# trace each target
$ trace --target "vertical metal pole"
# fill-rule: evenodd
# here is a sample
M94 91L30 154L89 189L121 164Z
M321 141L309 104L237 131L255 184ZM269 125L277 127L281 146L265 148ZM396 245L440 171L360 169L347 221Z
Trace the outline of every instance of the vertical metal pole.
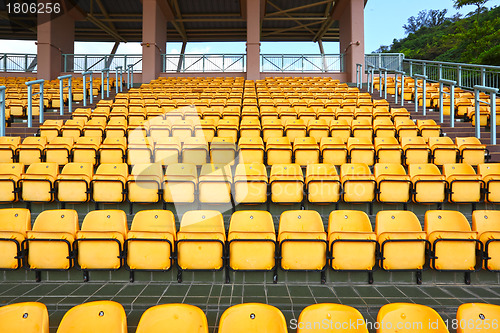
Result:
M73 101L72 96L72 77L69 77L68 80L68 110L71 115L72 112L72 105Z
M32 126L32 86L30 85L28 85L28 122L28 127L31 128Z
M130 66L129 66L126 71L127 75L127 89L131 88L130 87Z
M5 120L6 116L5 112L6 96L5 91L6 87L4 86L0 86L0 101L1 105L0 114L0 136L5 136L5 130L6 132L5 125Z
M422 67L423 71L423 75L426 75L426 65L425 61L422 65L423 69Z
M496 93L491 92L490 95L490 119L491 139L491 144L496 145L497 141L497 134L496 113Z
M486 84L485 79L485 67L482 67L481 70L481 85L484 86L486 85L485 82Z
M480 139L480 111L479 96L479 92L476 88L474 92L475 100L475 130L476 138Z
M423 115L426 116L426 80L427 79L423 78Z
M382 86L381 88L382 83L381 70L379 66L378 70L379 80L379 97L382 97Z
M401 76L401 98L400 96L401 102L401 106L404 106L404 89L405 85L404 83L405 79L405 75L403 73Z
M123 92L123 69L120 65L120 88L119 86L120 92Z
M93 74L91 71L90 76L90 97L89 95L90 99L90 104L93 104Z
M89 56L85 55L84 60L84 71L87 71L87 57Z
M419 113L418 112L418 79L416 76L414 79L415 83L414 84L414 94L415 112Z
M441 82L439 82L439 101L440 119L440 123L442 123L444 122L444 118L443 101L443 83Z
M87 104L87 91L86 80L86 76L84 73L83 78L83 106L86 106Z
M119 91L117 90L119 89L118 86L118 67L115 68L116 72L115 86L116 90L115 88L116 91L116 95Z
M39 121L40 125L43 124L44 120L44 98L43 93L44 87L44 83L42 82L39 87L40 90L39 95Z
M64 79L60 79L60 111L60 115L63 116L64 114L64 104L63 106L64 101L63 97L64 85Z
M104 71L101 71L101 99L104 99Z
M387 69L384 69L384 99L387 99Z
M458 87L461 87L462 85L462 69L461 65L458 65L457 70L457 81Z
M106 72L107 78L106 77L107 87L107 98L109 98L110 89L109 84L109 71L110 73L109 67Z
M64 72L67 72L67 55L65 54L63 55L64 67Z
M134 73L133 66L129 67L131 68L131 88L133 88L134 80Z
M410 70L409 75L410 77L413 76L413 61L411 61L409 62L410 66Z
M437 80L441 80L442 78L442 66L441 62L438 66L438 72L439 76L438 74L439 79Z
M398 102L398 91L399 93L398 86L399 74L397 73L395 73L395 104L399 103Z
M455 113L454 106L455 105L454 96L455 87L452 83L450 86L450 127L454 128L455 126L455 118L454 111Z

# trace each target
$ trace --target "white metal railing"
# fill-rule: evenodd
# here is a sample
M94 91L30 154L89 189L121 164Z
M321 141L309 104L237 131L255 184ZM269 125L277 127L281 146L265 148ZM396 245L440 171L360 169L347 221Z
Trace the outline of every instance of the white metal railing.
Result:
M368 68L369 65L373 66L376 69L381 68L385 68L390 71L396 70L401 71L403 70L403 66L404 54L402 53L374 53L370 54L365 54L365 68Z
M165 72L246 72L246 54L162 54L162 71Z
M439 99L440 119L440 123L444 123L444 100L443 98L445 94L450 96L450 127L455 127L455 114L454 110L455 102L455 89L456 81L447 80L441 79L439 82ZM451 91L447 92L443 89L445 85L450 86L450 90Z
M114 68L120 66L126 69L128 65L133 64L135 72L142 72L142 54L117 54L113 55L109 54L98 54L94 55L90 54L89 55L81 54L63 54L63 72L86 72L91 70L94 71L100 71L107 68Z
M362 73L363 75L363 65L358 63L356 65L356 87L361 88L362 88L363 82Z
M60 93L60 116L64 115L64 88L68 88L68 110L71 115L72 111L72 75L63 75L65 76L60 76L58 77L60 84L59 95ZM64 84L64 79L68 79L68 84L66 87Z
M485 104L490 106L490 136L491 144L496 145L496 132L497 127L496 120L496 95L500 89L494 88L477 85L474 86L475 106L475 133L478 140L480 137L480 105ZM480 100L480 92L490 93L490 98L489 102L485 100Z
M5 95L6 87L4 86L0 86L0 137L5 136L6 118L5 109L6 105L6 93Z
M124 91L123 90L123 70L122 72L123 67L122 66L118 66L115 68L116 72L116 79L115 81L116 93Z
M35 80L24 83L28 86L28 100L27 113L28 113L27 117L28 127L31 128L32 126L32 101L33 95L39 95L39 121L40 125L43 124L44 120L44 95L43 97L44 89L44 85L45 81L42 79L38 80ZM39 84L40 88L39 92L35 93L32 92L32 86L38 84Z
M93 102L93 72L91 71L87 71L82 73L83 79L83 106L87 106L87 85L86 81L87 75L89 78L90 88L90 92L89 101L91 105Z
M299 54L295 55L281 54L261 54L261 64L260 71L263 72L344 72L344 54L327 54L323 55L319 54Z
M7 72L36 72L37 66L37 54L29 54L7 53L0 53L0 71Z
M414 80L414 96L415 112L418 112L418 89L422 87L423 111L423 115L426 116L426 88L427 76L418 74L414 74L413 76ZM418 80L422 80L422 86L418 85Z
M487 86L488 87L500 88L500 66L493 66L458 63L432 61L412 59L405 59L403 63L405 71L411 76L414 74L419 74L426 75L429 81L438 82L443 79L456 81L458 87L472 90L475 85Z
M109 76L110 74L110 70L109 68L105 68L101 70L101 99L104 99L105 83L106 81L106 97L109 98L110 88L109 80L110 80Z

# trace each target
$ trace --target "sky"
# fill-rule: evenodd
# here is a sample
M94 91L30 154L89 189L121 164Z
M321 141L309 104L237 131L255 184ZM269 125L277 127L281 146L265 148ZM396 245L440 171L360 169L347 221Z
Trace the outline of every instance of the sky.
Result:
M407 23L407 19L411 16L416 16L419 11L426 9L448 9L448 16L453 16L457 11L453 6L453 0L368 0L365 10L365 52L370 53L378 49L380 45L390 45L394 38L401 38L405 36L402 26ZM261 54L319 54L319 49L317 43L309 42L261 42ZM227 53L239 54L245 53L245 42L197 43L187 43L186 53L192 54ZM34 41L24 41L0 40L0 53L36 53L36 46ZM114 43L99 43L75 42L75 54L106 54L110 53ZM139 43L121 43L116 54L141 54L142 50ZM325 53L330 54L339 54L339 44L335 42L323 42ZM167 43L167 53L175 54L180 52L181 43ZM458 12L464 15L474 10L476 6L466 6ZM488 8L500 4L500 0L490 0L487 4Z

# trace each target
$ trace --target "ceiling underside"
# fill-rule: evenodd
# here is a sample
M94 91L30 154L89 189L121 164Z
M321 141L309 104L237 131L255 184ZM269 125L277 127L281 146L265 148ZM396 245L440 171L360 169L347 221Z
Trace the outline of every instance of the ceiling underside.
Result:
M336 5L343 0L160 0L165 2L167 11L171 15L167 25L167 41L172 42L201 42L246 41L246 1L261 1L261 41L338 41L339 35L338 21L334 20L332 16ZM70 6L74 6L80 17L75 23L75 41L142 42L142 0L67 0ZM4 2L0 7L0 39L36 40L37 14L8 14ZM13 0L9 3L21 3L27 0Z

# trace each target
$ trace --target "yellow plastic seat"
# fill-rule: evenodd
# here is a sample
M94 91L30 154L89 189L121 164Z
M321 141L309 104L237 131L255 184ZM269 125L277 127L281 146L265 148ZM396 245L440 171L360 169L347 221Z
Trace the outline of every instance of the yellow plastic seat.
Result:
M160 163L163 165L168 165L172 164L179 163L179 158L181 155L181 143L179 138L173 137L155 137L155 142L154 159L155 163Z
M377 184L377 199L379 202L394 203L407 203L410 199L410 195L411 181L404 168L401 164L389 163L377 163L374 167L374 174Z
M226 238L223 218L221 213L217 211L211 211L199 210L197 211L189 211L184 214L181 220L179 230L177 234L177 263L180 270L215 270L222 269L224 265L225 244Z
M340 166L340 175L343 193L342 198L344 202L372 202L375 198L376 181L369 168L368 165L360 163L347 163Z
M54 137L45 147L44 151L45 157L45 162L54 162L59 165L63 165L67 164L70 160L71 151L73 147L74 141L73 143L73 138L67 137Z
M488 210L475 210L472 215L472 230L477 232L479 239L483 245L484 251L484 257L483 268L492 271L500 271L500 256L498 255L500 247L500 211Z
M432 244L432 249L431 268L438 270L454 270L471 271L475 269L476 263L476 242L478 242L477 232L472 232L468 221L463 214L457 211L433 210L428 210L425 215L425 229L428 241Z
M485 202L496 203L500 202L500 163L489 163L485 164L478 164L478 175L480 175L483 181L485 189Z
M400 145L396 138L392 137L376 137L374 142L375 154L376 154L375 158L378 163L393 163L402 164L402 150Z
M88 121L85 124L82 131L84 136L101 137L103 137L105 133L106 124L107 118L107 114L103 114L103 118L98 116L96 111L95 110L92 114L92 118Z
M488 152L485 145L482 144L480 140L474 137L455 137L456 143L457 144L460 156L459 157L460 162L469 164L473 166L477 166L484 163Z
M327 237L321 217L317 211L307 210L290 210L282 213L280 217L278 236L278 241L280 245L281 268L285 270L313 270L322 271L326 268L327 260L326 256L327 250Z
M395 136L396 134L395 126L391 120L390 115L386 117L382 117L379 115L378 117L374 118L372 126L373 126L373 130L375 138L390 138Z
M454 164L445 164L443 167L443 173L448 183L449 193L449 201L457 203L468 203L479 202L481 199L481 190L483 186L483 182L481 176L477 175L472 167L465 163L458 163Z
M28 168L25 174L22 174L19 182L19 186L21 189L21 193L20 197L23 201L34 202L51 202L54 198L54 186L56 178L58 174L58 167L57 163L33 163Z
M243 333L248 332L263 333L267 332L280 333L287 333L287 324L283 315L279 309L270 305L257 303L247 303L243 304L235 305L225 310L220 319L218 333Z
M378 323L386 323L377 329L377 333L426 333L430 332L437 333L449 333L445 323L439 314L433 309L424 305L408 303L391 303L381 307L376 318ZM429 327L431 323L433 327Z
M27 231L31 230L31 217L29 209L17 208L5 208L0 210L0 269L13 270L22 266L22 243L25 239Z
M447 137L429 137L429 146L431 150L433 163L439 166L441 166L445 164L449 164L456 163L457 159L457 155L458 149L456 145L451 138Z
M104 163L99 165L91 182L92 192L92 199L96 202L121 202L125 201L126 196L125 194L126 184L128 177L128 165L125 163Z
M446 193L447 185L445 176L441 175L439 168L433 164L410 164L408 168L408 172L412 185L412 200L416 203L443 203L446 199Z
M241 137L239 140L237 150L238 148L238 162L242 164L260 163L264 163L264 159L265 147L262 138L258 137Z
M267 199L267 195L268 179L265 165L261 163L253 163L251 164L238 164L236 168L234 177L235 203L248 204L266 203Z
M375 255L377 246L376 241L376 235L373 231L368 217L365 212L360 211L338 210L330 212L328 228L328 239L332 258L330 264L334 270L362 270L371 271L376 263Z
M352 137L347 139L347 148L348 150L350 163L364 163L368 165L373 165L375 161L375 150L370 138L365 137L356 138Z
M236 153L236 146L234 141L229 137L217 137L212 140L210 147L210 159L211 163L218 164L227 164L232 165L235 163Z
M77 231L77 260L78 264L83 271L92 270L100 270L104 269L111 270L118 270L122 265L123 259L123 246L127 236L128 230L126 214L120 210L97 210L87 213L83 221L80 231Z
M153 161L154 149L154 142L151 138L142 136L142 135L137 136L133 136L129 135L128 139L127 156L127 163L130 165L151 163Z
M276 246L276 237L274 225L272 217L270 213L266 211L236 211L231 217L228 234L229 266L234 270L271 270L275 268Z
M102 138L98 137L78 137L74 145L71 152L73 157L73 162L82 163L90 163L93 165L97 164L98 153Z
M408 117L399 117L396 119L394 119L395 124L396 132L399 138L406 137L417 137L418 135L418 128L414 122Z
M35 302L23 302L19 303L16 303L0 307L0 331L12 333L49 333L49 317L47 309L43 303Z
M405 165L429 163L430 149L424 138L420 137L401 137L401 148L403 149L404 159L404 163Z
M309 202L318 204L323 203L334 203L340 200L341 185L339 176L338 175L335 166L331 164L308 164L306 170L306 176L305 181L307 193L307 198Z
M329 123L324 119L316 119L308 121L307 130L308 136L314 138L318 144L319 144L322 139L328 137L330 132Z
M366 333L368 332L366 325L359 323L364 323L365 320L358 310L350 306L340 304L328 303L321 303L308 306L301 312L297 324L297 333L310 333L333 332Z
M201 309L195 306L187 304L174 304L163 304L154 306L146 310L142 315L137 328L136 333L152 333L165 331L166 328L174 332L183 333L209 333L206 315Z
M199 201L202 203L230 203L232 194L231 192L232 182L232 174L230 166L226 164L204 164L201 168L198 187L199 191Z
M15 157L17 153L16 151L18 147L21 143L21 137L0 137L0 163L10 163L14 162Z
M183 142L188 138L192 136L194 128L192 122L188 120L177 120L172 124L171 129L171 136L174 137L178 137L182 143Z
M413 270L422 271L426 262L425 254L426 246L426 234L422 230L421 224L415 214L409 211L379 211L376 216L376 221L375 230L380 248L381 258L380 267L387 271L396 270Z
M373 135L373 130L371 122L371 118L370 120L362 118L363 119L356 119L352 121L351 126L352 133L353 137L358 138L367 138L371 139Z
M18 182L24 170L24 165L21 163L0 163L0 201L5 203L10 202L14 202L18 200L19 196L17 192Z
M296 138L293 144L293 151L294 155L295 163L304 166L310 164L319 163L320 156L320 152L319 147L316 141L313 137L304 137L300 138Z
M106 138L117 137L125 137L127 133L128 127L127 121L125 118L117 117L111 117L105 128L105 134Z
M303 201L304 195L303 191L304 189L304 179L301 167L297 164L274 164L271 169L270 178L271 201L275 203L298 203Z
M276 118L277 119L268 119L262 118L262 130L263 140L266 144L267 143L269 138L279 138L283 137L284 131L284 126L281 122L281 121Z
M160 189L162 189L164 179L163 174L163 169L160 163L147 163L145 164L137 164L133 166L131 173L128 177L127 186L128 199L130 202L151 203L159 202L161 199L161 194Z
M126 243L126 264L129 269L133 271L138 270L155 270L164 271L170 269L173 264L172 253L174 252L176 236L176 231L174 215L171 211L163 210L143 210L135 213L130 230L128 231Z
M275 164L288 164L292 163L292 147L288 138L286 137L273 137L268 139L266 144L267 162L266 164L271 166Z
M239 126L239 122L233 119L228 119L224 118L219 121L217 125L217 137L222 138L228 138L232 139L233 142L237 142L238 136Z
M285 124L285 129L284 134L292 143L297 138L301 138L306 137L307 133L307 128L305 123L304 120L300 119L289 119Z
M333 138L338 138L342 139L343 142L346 143L348 139L351 135L351 129L350 122L347 121L349 120L343 119L332 119L329 124L330 128L330 136Z
M167 167L165 175L163 189L164 187L163 200L168 203L192 203L196 200L195 194L198 188L198 178L196 165L192 164L184 164L181 163L177 164L172 164Z
M98 151L99 161L101 163L119 163L126 162L127 143L127 139L124 137L106 137L100 146Z
M59 325L57 333L75 333L96 332L119 333L127 333L127 324L126 315L122 305L113 301L93 301L75 306L66 312Z
M498 322L500 319L500 306L498 305L482 303L467 303L459 306L456 317L457 323L457 333L475 333L479 332L490 333L498 332Z
M190 163L194 164L198 166L207 163L207 158L209 150L208 149L208 144L203 138L197 137L190 137L186 138L182 148L182 163Z
M18 157L18 162L26 165L30 165L33 163L38 163L42 161L43 152L47 143L47 137L26 137L18 147L16 153Z
M46 137L49 142L53 140L56 136L57 138L61 132L61 130L63 125L63 121L64 120L60 119L55 120L49 119L50 120L45 120L41 126L40 124L40 136L42 137Z
M33 225L32 231L28 231L25 243L25 247L29 249L27 259L27 263L30 269L35 270L67 270L73 266L73 244L79 229L78 216L76 210L64 209L59 210L45 210L38 215Z
M212 141L216 134L216 127L214 121L211 119L200 119L202 120L197 120L195 123L194 129L195 133L195 137L199 137L203 140L210 143Z
M170 137L171 127L170 121L164 120L162 116L158 116L156 117L151 118L148 120L149 124L148 126L149 130L149 136L152 137L155 141L160 138L166 138Z
M68 163L63 168L60 174L58 174L55 182L57 189L57 200L61 202L87 202L90 197L90 186L93 175L93 167L91 163Z
M420 134L424 139L428 139L431 137L439 137L441 133L440 126L436 124L436 122L432 119L418 119L416 123L417 126L419 130Z
M341 165L347 163L348 153L346 146L342 139L337 137L326 137L321 139L320 145L320 149L323 163L337 165Z

